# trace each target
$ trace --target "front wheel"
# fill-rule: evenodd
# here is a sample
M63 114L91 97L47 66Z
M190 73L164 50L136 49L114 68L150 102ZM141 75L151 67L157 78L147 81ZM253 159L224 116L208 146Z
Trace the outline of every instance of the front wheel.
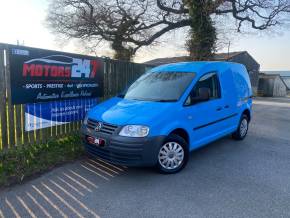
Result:
M233 138L237 140L243 140L246 136L248 131L249 123L249 119L247 115L243 114L240 120L239 125L237 129L232 135Z
M166 174L171 174L176 173L183 169L187 163L189 154L187 142L181 137L177 135L173 134L167 137L167 138L160 148L158 154L157 169L158 167L159 172Z

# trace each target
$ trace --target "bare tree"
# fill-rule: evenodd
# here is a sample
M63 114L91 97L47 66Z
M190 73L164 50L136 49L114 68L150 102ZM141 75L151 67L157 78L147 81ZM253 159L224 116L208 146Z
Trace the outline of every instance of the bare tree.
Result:
M93 39L99 42L104 40L110 42L112 48L115 52L115 59L130 60L139 48L143 46L152 44L156 39L168 31L189 25L190 20L186 17L181 15L175 15L165 11L159 10L154 0L71 0L53 0L50 5L47 20L49 27L56 33L72 38L76 38L86 40Z
M188 14L191 20L190 27L191 27L189 39L187 41L187 45L191 58L195 60L202 60L211 58L216 49L217 33L214 18L217 16L229 16L238 23L236 31L241 32L243 26L257 30L264 30L277 25L283 24L285 21L285 17L290 15L290 0L177 0L171 5L174 6L179 5L179 8L170 7L166 0L157 0L157 3L162 10L177 14Z
M48 25L54 32L70 38L74 38L99 42L105 41L110 43L111 47L115 52L115 59L129 60L134 56L137 50L143 46L148 46L155 42L161 36L173 30L185 27L191 27L190 38L187 42L190 54L193 59L207 59L215 52L216 36L215 16L229 16L238 22L237 30L241 32L243 27L248 28L250 27L257 30L264 30L277 25L285 23L285 15L289 14L290 10L290 0L51 0L48 13L47 20Z

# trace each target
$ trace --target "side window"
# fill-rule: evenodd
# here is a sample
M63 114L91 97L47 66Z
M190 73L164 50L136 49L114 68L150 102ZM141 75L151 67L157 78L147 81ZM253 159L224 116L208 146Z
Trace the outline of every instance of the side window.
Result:
M199 97L200 89L203 88L207 88L209 91L209 100L217 99L221 97L221 91L220 84L217 73L216 72L213 72L206 74L199 79L199 80L194 87L187 99L185 103L185 105L189 105L193 104L194 99L196 99Z
M214 72L212 73L210 73L206 74L200 78L193 89L192 93L193 97L197 97L199 92L197 91L201 88L208 88L210 91L210 99L216 99L221 97L220 85L218 77L216 73Z

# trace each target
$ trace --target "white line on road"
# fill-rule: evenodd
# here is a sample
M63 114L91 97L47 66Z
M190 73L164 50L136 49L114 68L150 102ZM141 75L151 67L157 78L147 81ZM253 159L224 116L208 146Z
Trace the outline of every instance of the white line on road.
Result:
M61 209L60 211L60 208L55 204L43 193L39 190L36 186L32 185L32 188L42 197L58 212L59 212L62 217L67 218L69 217L65 214L64 213Z
M85 178L79 174L72 170L69 170L70 172L81 179L95 188L98 188L98 186L97 186L92 182L86 178Z
M17 196L16 196L18 200L21 204L26 210L32 218L36 218L36 216L24 201L21 197Z
M4 216L2 210L0 208L0 217L3 218L4 218Z
M67 177L69 179L77 184L81 187L88 191L88 192L92 192L92 190L85 185L81 183L69 175L65 173L62 174Z
M27 196L36 204L47 217L52 218L52 217L42 205L38 203L38 202L30 193L26 192Z
M100 217L96 214L83 203L76 198L76 197L71 194L57 183L51 180L49 180L49 181L61 190L67 195L70 197L76 202L84 209L92 215L94 216L92 217Z
M51 188L47 185L45 183L41 182L42 185L49 191L58 199L65 205L73 212L78 216L78 217L83 218L83 217L78 210L77 210L72 206L63 198L58 194Z
M9 207L15 216L16 218L20 218L20 216L16 210L12 205L8 199L6 197L5 201L6 203Z

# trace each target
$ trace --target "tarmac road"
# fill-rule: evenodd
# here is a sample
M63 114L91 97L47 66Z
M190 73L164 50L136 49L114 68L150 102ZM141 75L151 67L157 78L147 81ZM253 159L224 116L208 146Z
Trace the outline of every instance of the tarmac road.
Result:
M244 141L234 141L229 137L224 138L192 153L187 167L181 172L175 175L161 175L148 168L128 168L110 165L99 160L88 159L65 165L24 184L0 191L0 217L155 217L290 217L290 99L264 99L258 98L253 108L254 113L248 136Z

